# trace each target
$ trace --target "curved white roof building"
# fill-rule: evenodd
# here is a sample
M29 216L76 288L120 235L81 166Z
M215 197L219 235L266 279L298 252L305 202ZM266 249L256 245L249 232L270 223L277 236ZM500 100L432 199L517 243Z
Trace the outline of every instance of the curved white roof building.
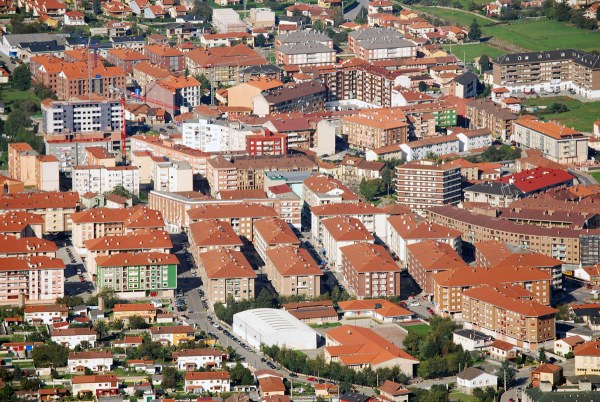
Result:
M236 313L233 317L233 332L247 343L252 346L258 349L262 343L269 346L275 345L284 346L293 349L317 349L318 334L310 327L286 311L276 309L260 308Z

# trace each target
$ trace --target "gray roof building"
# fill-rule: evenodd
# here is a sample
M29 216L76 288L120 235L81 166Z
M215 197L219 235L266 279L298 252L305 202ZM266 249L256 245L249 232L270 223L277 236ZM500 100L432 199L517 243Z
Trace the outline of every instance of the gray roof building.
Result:
M330 53L335 53L335 50L319 42L296 42L294 43L290 43L284 44L279 47L279 51L282 53L291 55L294 54L307 54Z
M288 43L293 43L316 42L330 42L333 40L325 35L317 31L307 30L300 31L294 31L286 34L278 35L277 39L281 44Z

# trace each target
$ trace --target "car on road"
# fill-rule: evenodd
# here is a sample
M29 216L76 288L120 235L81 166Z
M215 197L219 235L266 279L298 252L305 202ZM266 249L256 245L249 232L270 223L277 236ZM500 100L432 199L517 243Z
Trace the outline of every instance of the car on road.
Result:
M524 94L527 95L535 95L536 93L536 91L532 89L531 90L525 91Z
M307 377L307 381L312 382L316 382L316 378L312 377Z
M276 367L273 363L269 362L267 362L267 366L272 369L276 369Z
M82 276L79 277L80 281L81 282L85 282L85 278Z
M290 373L289 376L289 377L296 378L298 377L298 375L294 373Z
M407 303L403 301L400 301L398 304L400 305L398 306L405 307L407 306Z
M414 301L410 303L410 306L413 307L419 306L421 305L418 301Z
M219 326L216 322L212 322L212 326L216 328L220 327Z
M264 357L259 360L262 362L266 362L267 361Z
M427 312L431 315L434 315L435 314L434 310L430 307L428 307L426 308Z

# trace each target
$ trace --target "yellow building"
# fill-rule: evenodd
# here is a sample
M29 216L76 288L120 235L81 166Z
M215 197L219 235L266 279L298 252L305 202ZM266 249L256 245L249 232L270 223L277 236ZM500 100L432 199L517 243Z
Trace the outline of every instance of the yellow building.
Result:
M127 321L134 316L138 316L144 319L148 323L152 323L156 321L157 309L153 304L149 303L142 303L140 304L116 304L113 309L113 320L119 320Z
M592 374L597 376L600 372L600 341L589 341L575 347L574 351L575 359L575 375L587 375Z
M259 78L259 79L236 85L228 89L228 105L234 107L242 107L253 108L253 98L258 95L263 91L280 87L284 84L280 80L264 78Z

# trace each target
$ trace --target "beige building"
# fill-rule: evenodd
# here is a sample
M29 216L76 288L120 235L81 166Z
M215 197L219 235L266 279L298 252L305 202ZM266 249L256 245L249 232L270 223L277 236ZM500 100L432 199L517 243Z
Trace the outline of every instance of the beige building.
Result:
M273 27L275 24L275 13L271 9L267 8L252 8L248 17L247 20L253 27Z
M40 155L32 149L30 145L26 143L10 143L8 146L8 153L9 175L13 178L23 182L26 187L33 187L39 190L46 191L59 191L59 161L55 156L49 155Z
M263 261L266 262L267 258L266 251L270 248L283 245L300 246L300 241L287 222L277 217L273 218L265 218L257 220L254 224L253 243L255 249Z
M228 106L233 107L239 107L252 108L254 107L253 98L258 95L263 91L280 87L284 84L280 80L274 79L270 79L266 77L261 77L254 80L242 83L234 86L228 89Z
M0 258L0 304L5 305L21 305L25 302L30 303L51 303L64 296L64 275L65 265L61 259L43 256L30 256L26 257L12 257Z
M106 168L116 167L116 159L114 155L108 152L107 148L98 146L85 148L85 160L87 165L94 166L102 166Z
M408 131L409 125L406 117L401 110L393 108L384 108L380 109L368 109L352 115L346 116L342 118L342 134L347 137L348 146L362 150L370 150L379 148L408 142Z
M207 219L190 224L188 231L189 249L197 264L200 262L200 254L212 250L224 248L239 251L243 244L242 240L235 232L230 223L214 219Z
M519 147L527 149L538 149L542 151L542 156L555 162L563 164L584 163L588 157L588 137L577 131L553 122L545 122L529 118L521 118L513 123L513 139Z
M358 298L371 297L384 297L400 295L400 269L389 253L385 250L384 246L367 243L358 243L341 248L342 260L342 264L341 271L344 278L351 290Z
M256 274L253 270L250 264L241 252L223 248L211 250L201 254L198 262L202 279L205 286L207 297L211 303L227 303L227 299L231 297L237 302L243 300L252 300L255 296L255 282Z
M396 166L396 178L395 182L396 190L396 202L408 206L414 210L423 210L432 206L449 204L454 205L459 203L461 199L461 180L460 167L449 163L438 165L426 162L415 162Z
M139 185L149 185L151 181L152 172L155 158L150 151L135 151L131 153L131 165L138 167L139 177Z
M574 351L575 359L575 375L597 375L600 371L600 341L596 340L586 342L577 346Z
M302 182L302 194L303 208L307 209L316 206L325 204L346 202L357 203L359 199L349 188L340 181L332 177L321 174L314 175L306 179Z
M555 317L557 312L554 308L538 303L535 296L531 292L516 286L491 286L485 285L463 291L462 301L462 320L465 324L465 329L474 329L510 343L527 350L537 350L542 347L552 344L556 337L555 332Z
M157 315L157 310L155 306L151 303L139 303L137 304L116 304L113 309L113 320L122 320L127 323L130 317L137 316L142 318L148 323L155 323Z
M314 298L320 295L320 279L322 273L319 267L307 250L294 245L284 245L266 249L266 268L267 276L276 291L281 295L289 296L302 295L308 298Z

